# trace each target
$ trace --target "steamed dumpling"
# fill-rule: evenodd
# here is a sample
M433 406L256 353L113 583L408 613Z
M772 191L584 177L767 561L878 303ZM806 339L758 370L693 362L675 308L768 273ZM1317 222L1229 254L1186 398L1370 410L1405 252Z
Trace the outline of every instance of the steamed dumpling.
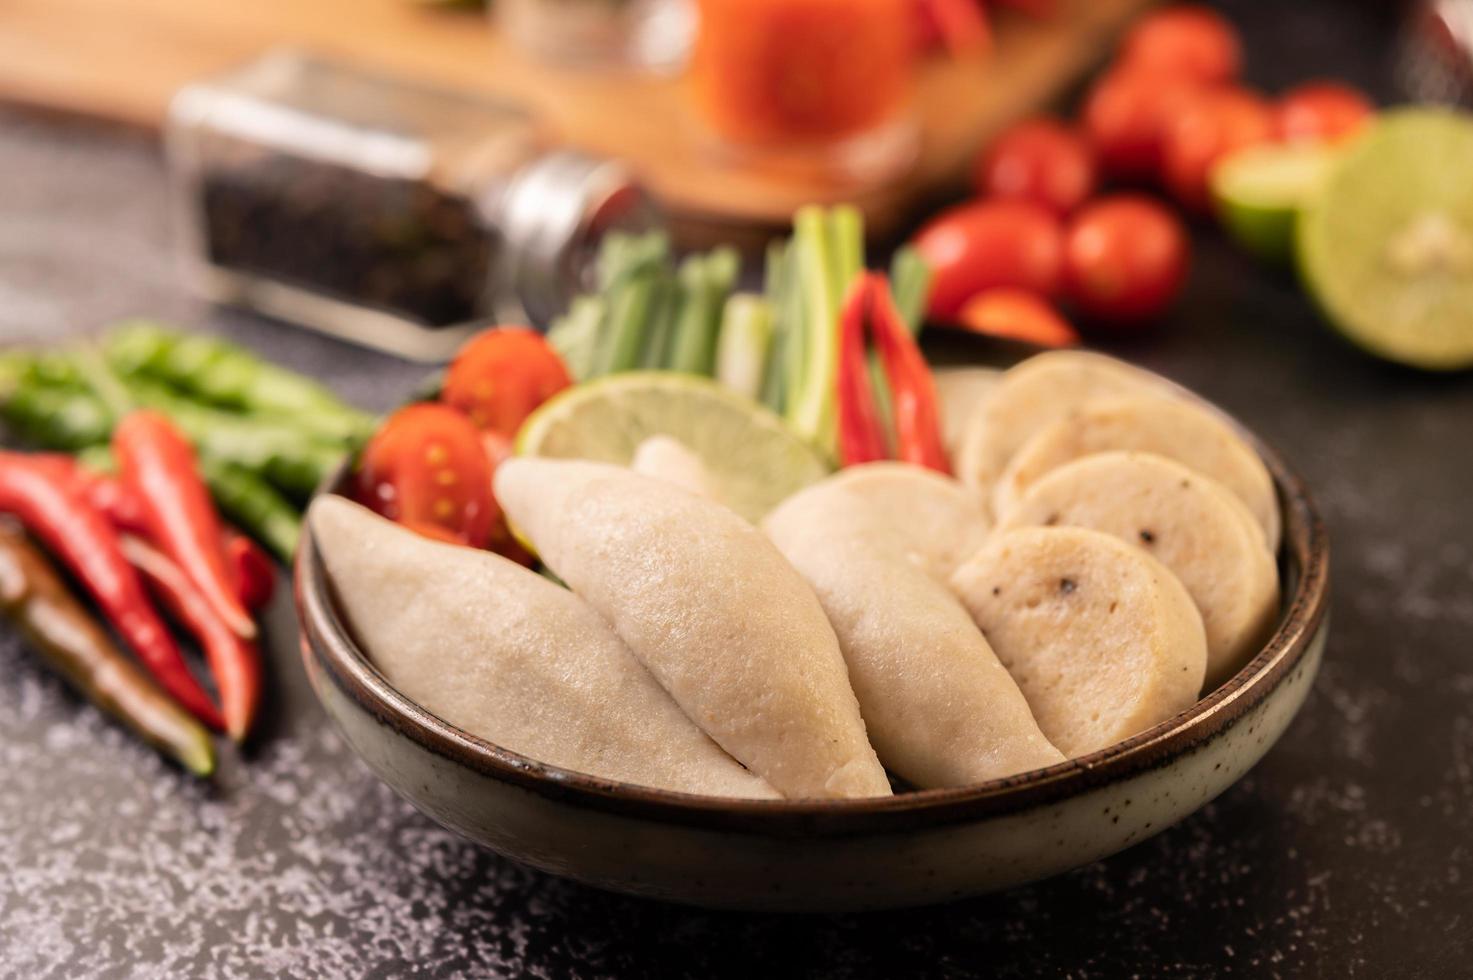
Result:
M889 552L900 553L938 579L945 579L962 561L981 547L988 537L991 522L975 498L955 480L920 466L898 462L877 462L849 467L817 484L850 499L857 511L867 514L868 542ZM802 491L788 500L802 498Z
M656 435L645 439L637 447L629 468L636 473L665 481L699 496L719 502L720 498L711 474L698 455L677 439L663 435Z
M735 761L694 725L595 611L571 592L498 555L433 541L400 527L343 498L325 495L314 502L307 517L311 532L347 623L368 656L400 692L456 727L530 758L603 778L687 793L754 798L776 798L775 789Z
M869 735L884 765L921 788L966 785L1063 762L1065 757L1044 738L1018 688L944 580L962 558L985 540L988 525L973 495L952 480L912 465L881 463L851 468L789 498L763 522L765 531L812 586L838 636Z
M959 366L934 368L933 377L941 415L943 444L949 458L959 460L969 425L979 413L984 402L998 386L1005 373L999 369L987 367Z
M835 636L811 588L763 535L731 510L665 483L607 464L519 457L501 464L495 478L496 493L512 522L528 537L549 567L604 617L689 716L721 746L787 797L833 798L890 795L889 782L868 740Z

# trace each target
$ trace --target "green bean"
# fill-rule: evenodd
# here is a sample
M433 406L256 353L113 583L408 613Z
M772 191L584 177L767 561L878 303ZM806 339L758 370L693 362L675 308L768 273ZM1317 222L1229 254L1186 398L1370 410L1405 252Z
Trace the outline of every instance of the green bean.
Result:
M263 544L284 562L289 563L295 552L300 531L301 517L292 504L271 486L251 472L238 466L205 457L200 460L201 473L220 511L233 523Z
M251 414L273 415L288 418L296 427L345 443L355 443L372 433L372 417L347 405L324 386L300 374L264 360L244 348L210 335L177 332L150 321L134 320L115 326L106 339L106 353L113 367L127 376L140 375L162 381L205 402Z
M222 411L182 398L164 386L134 378L129 384L129 391L140 404L164 412L194 444L200 456L232 464L257 473L290 497L303 500L310 495L341 460L345 451L340 445L306 435L299 430L279 422Z
M0 397L0 415L23 441L41 448L65 451L73 451L108 441L114 421L112 414L98 398L85 390L71 390L22 381Z

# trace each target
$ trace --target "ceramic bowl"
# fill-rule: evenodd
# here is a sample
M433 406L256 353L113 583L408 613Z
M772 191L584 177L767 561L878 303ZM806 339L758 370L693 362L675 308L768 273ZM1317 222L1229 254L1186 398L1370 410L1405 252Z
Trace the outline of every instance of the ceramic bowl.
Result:
M442 721L395 690L358 648L340 618L309 532L297 557L296 601L303 632L303 653L312 688L351 746L376 774L431 818L481 844L525 864L598 887L694 905L743 909L832 911L930 904L1012 886L1087 864L1161 832L1214 798L1247 772L1281 736L1307 696L1324 652L1327 627L1328 553L1325 531L1304 485L1276 453L1259 444L1279 491L1285 527L1281 559L1285 596L1278 628L1266 645L1236 676L1180 715L1107 749L1042 770L962 788L904 793L890 798L836 801L736 801L636 787L560 769L500 748Z

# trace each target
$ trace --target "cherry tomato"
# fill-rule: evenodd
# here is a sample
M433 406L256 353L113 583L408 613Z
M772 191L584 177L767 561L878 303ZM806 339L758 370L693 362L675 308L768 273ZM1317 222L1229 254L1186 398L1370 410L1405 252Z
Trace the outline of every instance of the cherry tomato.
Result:
M1117 69L1098 80L1088 94L1082 112L1083 127L1101 169L1115 177L1127 180L1154 179L1160 175L1162 135L1166 122L1195 95L1201 83L1188 80Z
M961 312L959 322L962 327L978 333L1028 342L1048 347L1067 347L1079 345L1081 339L1078 333L1047 301L1033 293L1013 288L997 288L980 293L968 301Z
M535 564L535 558L511 532L503 514L492 526L486 548L530 568ZM514 455L512 439L495 432L487 431L482 433L482 441L493 475L502 462Z
M1065 273L1067 293L1077 307L1092 318L1110 324L1127 324L1149 319L1164 310L1176 296L1185 278L1190 248L1182 222L1156 200L1135 193L1102 197L1078 212L1069 226L1066 242Z
M1073 211L1093 193L1096 183L1093 154L1087 142L1076 130L1053 118L1039 117L1020 122L1000 135L978 160L974 172L974 185L979 195L1032 201L1063 215Z
M1242 44L1239 34L1221 15L1205 7L1184 4L1167 8L1145 16L1132 27L1122 43L1119 59L1122 65L1156 74L1187 78L1206 83L1224 83L1234 80L1240 72Z
M416 530L473 547L484 547L501 515L491 490L491 469L479 430L459 411L443 405L424 403L404 407L389 417L365 447L358 476L358 499L379 514Z
M1185 206L1205 212L1209 203L1208 178L1213 165L1236 150L1273 140L1274 118L1270 106L1257 94L1242 88L1221 88L1200 91L1166 126L1162 145L1164 181L1173 194Z
M1331 81L1315 81L1296 86L1283 94L1276 108L1276 129L1278 137L1286 141L1312 141L1335 142L1354 134L1375 114L1375 107L1368 97L1354 87Z
M944 211L921 229L913 243L931 268L933 276L928 313L939 319L954 318L968 298L985 289L1010 285L1050 296L1059 289L1063 246L1061 223L1050 211L1036 204L1020 201L997 200L967 204Z
M460 349L447 371L440 400L462 411L480 429L513 436L526 417L551 396L571 384L571 378L562 360L540 334L527 328L504 326L490 329L475 336Z

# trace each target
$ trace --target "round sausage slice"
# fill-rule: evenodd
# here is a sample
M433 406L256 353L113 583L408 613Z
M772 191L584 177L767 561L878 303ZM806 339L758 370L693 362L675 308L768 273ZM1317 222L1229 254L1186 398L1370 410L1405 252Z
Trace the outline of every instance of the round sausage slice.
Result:
M1133 396L1092 402L1038 431L1013 458L993 491L993 510L999 519L1006 518L1026 490L1043 475L1082 456L1113 450L1148 452L1170 458L1217 481L1245 503L1261 528L1270 550L1276 552L1280 534L1280 518L1273 480L1261 459L1229 423L1210 409L1186 401L1147 396Z
M1175 715L1195 702L1206 668L1206 644L1202 620L1184 587L1161 562L1103 532L1077 528L1021 528L998 534L952 577L952 586L1023 693L1044 735L1067 756L1076 757L1107 747Z
M958 479L987 496L1015 453L1039 430L1093 400L1142 393L1170 396L1174 390L1154 376L1108 356L1084 351L1053 351L1034 356L1010 368L974 410L962 434L958 451L954 453Z
M1153 555L1180 579L1203 617L1207 646L1207 687L1215 687L1239 669L1270 631L1278 608L1279 588L1277 568L1256 521L1243 503L1215 481L1166 458L1147 453L1109 452L1084 457L1044 475L1026 491L999 529L1033 526L1078 526L1108 533Z

